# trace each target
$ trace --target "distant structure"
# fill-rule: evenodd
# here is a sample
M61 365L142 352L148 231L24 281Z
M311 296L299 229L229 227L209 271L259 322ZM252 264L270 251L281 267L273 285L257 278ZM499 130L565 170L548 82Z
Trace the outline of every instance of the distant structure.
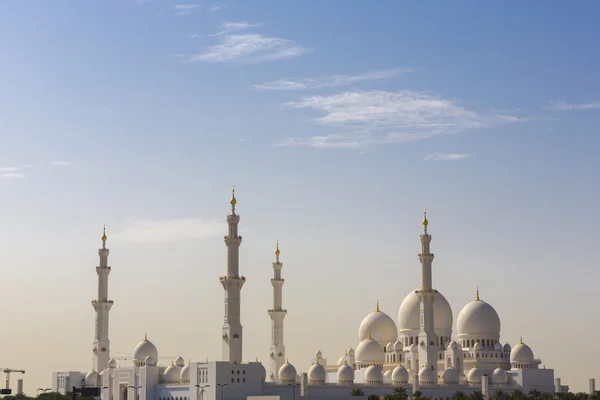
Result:
M428 231L429 223L425 212L422 224L420 261L421 277L420 287L409 292L399 306L397 324L376 305L375 310L364 318L358 328L358 347L346 349L336 363L329 363L321 351L317 351L306 373L300 373L285 357L284 330L283 285L281 255L277 241L273 266L273 305L268 311L271 321L269 375L261 362L243 362L243 333L241 321L241 290L247 279L240 275L239 252L242 238L238 233L239 215L236 211L237 201L233 190L227 217L228 232L224 239L227 250L225 274L219 278L224 290L224 322L222 328L222 361L186 362L179 356L166 366L160 365L157 347L146 337L133 348L130 365L119 367L115 359L109 359L109 312L113 303L108 298L108 255L106 230L103 231L99 265L96 269L98 276L98 298L92 302L96 313L96 331L93 350L94 362L90 372L69 371L53 373L52 389L65 394L75 388L99 388L102 400L236 400L254 396L290 396L292 392L308 396L347 397L355 387L379 396L391 393L394 388L404 387L409 395L418 390L426 397L449 397L459 390L468 395L478 390L487 399L497 390L509 391L519 389L526 392L535 389L552 394L566 389L551 369L540 369L541 360L535 358L532 350L522 339L513 347L500 341L501 321L495 309L481 298L478 287L474 299L462 308L456 321L457 335L452 335L453 313L448 301L433 285L433 254L430 247L432 238ZM595 381L590 380L590 391L595 389Z

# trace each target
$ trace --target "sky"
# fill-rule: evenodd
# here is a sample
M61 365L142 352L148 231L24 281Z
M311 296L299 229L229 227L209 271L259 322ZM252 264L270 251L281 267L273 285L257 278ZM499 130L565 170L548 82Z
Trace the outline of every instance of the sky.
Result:
M599 378L597 360L600 344L591 333L598 330L599 273L593 250L600 239L599 135L600 95L599 3L593 0L530 2L352 1L242 1L183 3L178 0L2 1L0 16L0 230L4 315L0 346L0 367L25 369L25 392L51 386L51 371L91 369L97 256L104 223L110 248L111 355L127 359L144 334L157 345L163 365L180 355L198 361L220 359L223 289L218 280L225 268L226 217L232 184L236 186L241 235L240 270L247 280L242 292L245 360L269 362L272 254L279 239L283 265L286 350L291 363L304 372L318 349L333 363L350 346L356 348L358 323L379 304L395 321L402 298L420 285L419 240L423 210L426 206L434 254L433 283L452 305L455 318L480 288L481 298L495 307L502 321L501 341L516 345L521 335L542 363L574 391L586 391L589 377Z

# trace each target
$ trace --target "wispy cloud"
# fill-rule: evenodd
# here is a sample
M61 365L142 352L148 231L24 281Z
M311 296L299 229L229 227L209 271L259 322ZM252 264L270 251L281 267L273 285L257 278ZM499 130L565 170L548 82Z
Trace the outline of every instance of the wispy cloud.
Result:
M558 101L556 102L551 102L551 106L545 107L545 109L558 110L593 110L600 109L600 102L594 102L578 104L572 104L562 101Z
M264 25L265 24L261 22L255 23L250 23L245 21L237 22L227 21L225 21L220 24L221 28L227 31L237 31L260 27Z
M406 73L414 72L416 69L408 68L396 68L392 69L377 70L357 75L333 75L314 79L310 78L298 79L286 79L273 81L251 86L252 88L260 90L295 90L318 89L340 87L362 82L367 81L388 79Z
M397 92L377 91L356 91L324 96L307 96L298 101L287 102L284 106L299 109L310 109L322 114L314 121L334 131L323 136L314 136L306 138L295 137L278 142L277 146L306 146L320 148L353 148L376 144L397 143L419 140L442 134L447 134L519 121L517 117L509 115L502 115L491 112L481 114L463 107L456 102L434 94L406 90Z
M0 167L0 178L12 179L17 178L22 178L26 176L23 172L23 168L17 167Z
M470 156L466 154L460 154L452 153L448 154L434 153L435 154L430 154L425 157L424 160L429 161L455 161L462 160Z
M306 53L310 50L305 48L293 41L277 37L269 36L261 34L231 34L227 33L219 36L220 43L210 46L202 52L188 58L188 62L223 62L254 63L275 61L297 57Z
M182 16L189 15L193 12L192 11L201 7L201 4L197 4L193 3L195 4L180 4L176 5L173 7L175 11L174 14L176 16Z
M212 12L216 12L221 10L225 8L226 8L226 3L223 3L219 4L215 4L211 5L208 9L208 11L212 13Z
M56 161L50 162L50 165L59 166L70 166L71 164L70 162L64 161L58 160L60 161Z
M222 234L224 229L222 222L213 221L207 222L200 219L171 219L169 220L131 220L127 222L125 229L112 235L112 239L122 242L137 243L164 243L191 240L214 236Z

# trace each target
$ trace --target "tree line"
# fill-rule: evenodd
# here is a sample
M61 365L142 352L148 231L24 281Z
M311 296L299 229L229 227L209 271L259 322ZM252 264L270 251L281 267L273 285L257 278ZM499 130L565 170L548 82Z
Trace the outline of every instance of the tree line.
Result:
M600 400L600 391L596 391L592 394L582 392L576 393L569 392L552 394L540 392L539 390L534 389L526 393L520 390L516 389L510 392L499 390L495 391L490 397L491 400L548 400L552 399L565 400ZM366 396L368 400L408 400L409 396L407 391L404 387L394 388L392 393L381 396L372 394L366 395L363 389L359 388L354 388L350 393L351 396ZM415 400L484 400L483 394L479 391L475 391L472 395L468 395L458 390L453 396L444 398L439 398L423 396L420 391L415 391L412 397Z

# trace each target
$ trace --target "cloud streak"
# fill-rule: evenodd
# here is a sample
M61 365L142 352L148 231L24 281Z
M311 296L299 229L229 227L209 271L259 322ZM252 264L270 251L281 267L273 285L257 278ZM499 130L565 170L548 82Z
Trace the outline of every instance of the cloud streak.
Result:
M259 34L235 34L231 35L227 34L222 36L221 43L210 46L204 51L189 58L189 62L212 62L216 63L221 62L256 63L282 60L297 57L307 53L309 50L291 40Z
M307 137L294 137L277 142L275 146L305 146L317 148L354 148L377 144L398 143L420 140L443 134L449 134L519 121L518 117L493 113L481 114L468 109L453 101L436 94L404 90L399 92L377 91L352 91L326 96L308 96L296 101L285 103L285 107L296 109L312 110L319 114L313 121L331 131L327 135Z
M346 86L366 81L381 80L388 79L406 73L414 72L416 69L408 68L395 68L391 69L378 70L356 75L335 75L314 79L309 78L299 79L285 79L268 82L262 84L252 85L251 88L259 90L300 90L332 88Z
M430 154L425 157L424 160L429 161L456 161L463 160L468 157L470 157L466 154L460 154L452 153L448 154L434 153L435 154Z
M175 11L174 14L176 16L184 16L189 15L191 14L193 10L200 8L202 6L199 4L178 4L173 7Z
M226 21L221 23L220 27L222 30L215 33L204 36L195 35L192 37L218 37L219 43L210 46L199 53L188 57L187 62L202 62L221 63L225 62L244 63L255 63L275 61L297 57L307 53L310 49L305 48L294 41L273 36L255 33L239 33L242 31L265 25L262 23L249 23L245 21L237 22Z
M571 104L563 101L551 102L552 105L544 108L551 110L559 110L564 111L575 110L573 111L582 110L595 110L600 109L600 102L594 102L579 104Z
M223 233L223 223L216 221L206 221L199 219L171 219L169 220L132 220L128 221L127 225L123 230L112 235L112 239L119 242L134 243L167 243L205 238L219 235Z

